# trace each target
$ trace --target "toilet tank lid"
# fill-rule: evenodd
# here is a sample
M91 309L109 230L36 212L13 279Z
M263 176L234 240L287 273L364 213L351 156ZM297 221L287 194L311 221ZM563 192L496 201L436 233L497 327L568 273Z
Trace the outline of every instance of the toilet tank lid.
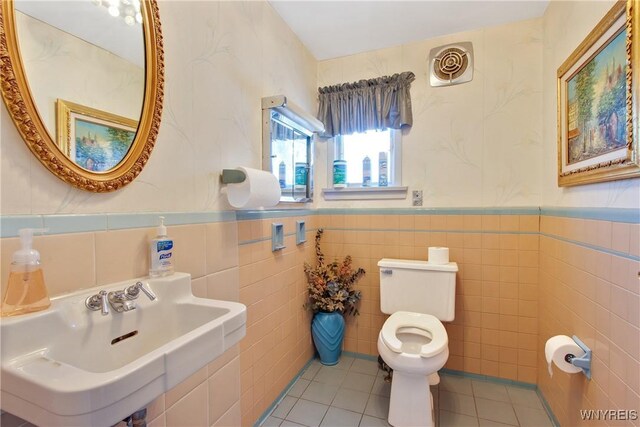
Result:
M380 260L377 265L382 268L390 268L411 269L426 270L439 271L458 272L458 267L456 262L450 262L446 264L437 264L429 263L428 261L418 260L390 259L385 258Z

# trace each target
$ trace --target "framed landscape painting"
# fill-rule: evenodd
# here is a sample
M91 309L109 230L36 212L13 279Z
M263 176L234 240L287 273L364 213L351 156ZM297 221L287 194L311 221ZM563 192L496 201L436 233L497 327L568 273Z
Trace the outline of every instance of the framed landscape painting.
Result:
M116 167L125 157L129 151L137 130L138 122L135 120L119 116L103 111L59 99L57 99L57 145L66 156L80 167L93 172L106 172Z
M634 19L633 0L618 1L587 37L558 70L558 186L567 186L629 178L640 176L640 167L638 161L638 145L633 122L637 120L637 88L637 70L632 70L633 47L637 44L637 19Z

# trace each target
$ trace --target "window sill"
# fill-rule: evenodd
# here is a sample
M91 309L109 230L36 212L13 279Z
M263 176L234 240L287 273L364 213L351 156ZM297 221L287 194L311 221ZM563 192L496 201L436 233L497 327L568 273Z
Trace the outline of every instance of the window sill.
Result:
M391 199L406 199L407 195L408 187L357 187L335 188L329 188L321 189L325 200L368 200Z

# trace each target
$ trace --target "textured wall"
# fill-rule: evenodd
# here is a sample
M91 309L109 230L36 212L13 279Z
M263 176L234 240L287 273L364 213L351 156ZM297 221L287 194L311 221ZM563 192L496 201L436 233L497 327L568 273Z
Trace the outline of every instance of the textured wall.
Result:
M544 38L543 61L543 146L542 168L540 172L542 195L541 206L611 207L640 208L640 179L624 180L607 183L585 185L568 188L558 188L557 183L557 69L570 55L613 5L613 1L559 1L555 0L550 2L543 18L543 30Z
M243 166L261 167L261 97L284 93L307 110L315 112L316 61L267 2L161 1L159 6L165 45L166 78L163 116L157 143L149 162L139 177L123 190L110 194L94 194L74 189L56 178L35 159L20 138L4 106L0 108L2 116L0 174L0 201L2 214L20 214L222 210L230 208L220 191L219 174L222 168Z
M402 184L413 190L423 190L426 207L489 206L538 206L541 196L539 178L541 169L542 123L542 23L540 18L511 24L483 29L320 62L318 68L318 85L322 86L376 77L406 71L413 71L417 76L411 87L414 125L402 138ZM471 40L474 50L474 77L472 82L457 86L441 88L430 87L428 79L428 56L430 49L441 45ZM317 205L321 207L360 206L410 206L411 201L327 202L318 197ZM319 143L317 151L316 186L327 187L326 143Z

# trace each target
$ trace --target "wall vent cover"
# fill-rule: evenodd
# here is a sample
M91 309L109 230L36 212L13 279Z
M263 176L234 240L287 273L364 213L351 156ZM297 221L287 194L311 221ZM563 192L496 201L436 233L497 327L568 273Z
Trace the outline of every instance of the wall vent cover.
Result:
M432 87L449 86L459 84L471 81L473 77L473 48L471 42L461 42L442 46L431 49L429 56L430 82Z

